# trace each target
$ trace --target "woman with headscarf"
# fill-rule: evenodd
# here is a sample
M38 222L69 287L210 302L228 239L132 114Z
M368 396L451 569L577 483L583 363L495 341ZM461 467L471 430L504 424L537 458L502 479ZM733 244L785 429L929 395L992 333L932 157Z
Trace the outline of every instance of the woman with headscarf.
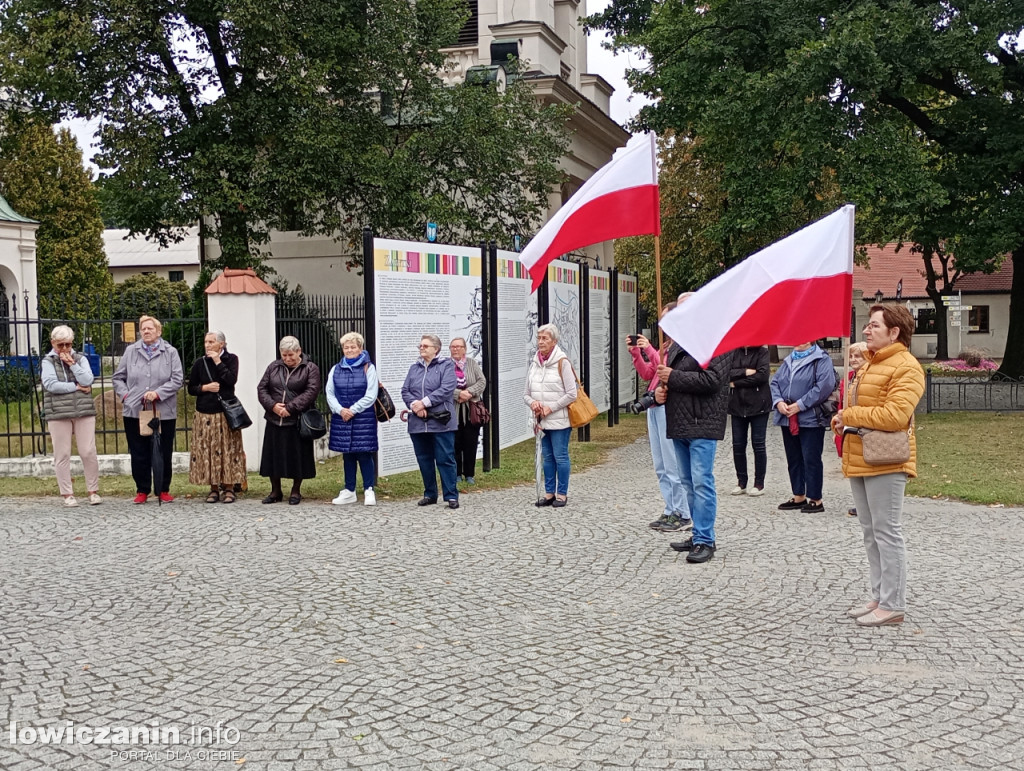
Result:
M465 338L457 337L451 340L449 347L451 358L455 365L456 382L455 399L458 415L458 426L455 436L455 448L456 468L458 480L470 485L475 485L475 467L481 426L472 424L470 404L481 401L486 385L486 380L480 366L473 357L468 355Z
M302 412L314 406L321 387L321 376L317 365L303 353L299 342L294 336L284 336L279 343L280 358L270 363L257 386L258 400L265 410L265 430L259 474L270 479L271 490L261 503L272 504L283 500L282 477L293 480L288 500L289 505L297 505L302 501L301 488L302 480L316 477L313 441L304 440L298 430L298 419Z

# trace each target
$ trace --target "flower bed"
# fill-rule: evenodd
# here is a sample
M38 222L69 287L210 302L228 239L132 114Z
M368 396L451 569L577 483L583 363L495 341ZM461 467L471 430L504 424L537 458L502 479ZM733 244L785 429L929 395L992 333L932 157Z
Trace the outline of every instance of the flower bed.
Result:
M935 361L927 365L927 369L934 374L984 374L998 369L998 363L989 359L982 359L978 365L972 366L960 359Z

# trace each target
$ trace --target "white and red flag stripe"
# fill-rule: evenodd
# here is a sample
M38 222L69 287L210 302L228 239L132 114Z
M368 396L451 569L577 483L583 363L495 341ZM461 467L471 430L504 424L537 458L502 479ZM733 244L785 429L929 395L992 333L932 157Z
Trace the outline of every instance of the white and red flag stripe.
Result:
M651 234L660 235L660 219L655 136L652 132L633 136L625 147L616 151L611 161L596 172L558 211L541 229L521 252L520 259L532 277L533 291L539 286L551 261L573 250L616 238Z
M854 205L847 205L820 220L763 249L714 279L695 293L684 303L666 314L660 323L661 329L705 367L715 356L743 346L777 345L797 345L825 337L844 337L850 334L853 277L854 227Z

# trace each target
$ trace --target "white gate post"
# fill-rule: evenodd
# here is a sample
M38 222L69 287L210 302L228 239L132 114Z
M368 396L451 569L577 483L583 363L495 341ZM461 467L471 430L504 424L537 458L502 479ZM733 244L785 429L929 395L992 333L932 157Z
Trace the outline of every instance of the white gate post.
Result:
M243 431L243 443L246 454L248 471L258 471L265 427L264 412L257 399L256 387L266 368L277 356L275 290L255 275L253 269L227 269L204 290L208 296L208 316L211 330L220 330L225 334L228 350L239 357L239 370L236 393L254 424Z

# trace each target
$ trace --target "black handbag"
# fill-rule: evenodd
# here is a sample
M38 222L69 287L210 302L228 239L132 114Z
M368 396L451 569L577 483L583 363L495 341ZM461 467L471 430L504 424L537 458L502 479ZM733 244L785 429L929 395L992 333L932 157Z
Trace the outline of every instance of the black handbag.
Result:
M317 408L313 407L301 413L297 419L297 427L300 437L307 441L314 441L319 439L327 434L327 425L323 415Z
M235 431L239 431L252 425L252 421L241 402L237 397L226 399L219 397L224 410L225 418L229 429Z
M390 395L382 384L378 384L378 394L374 405L374 409L377 421L382 423L388 421L396 415L396 408Z
M241 430L252 425L252 421L246 412L243 405L237 397L231 397L225 400L218 392L217 396L222 406L226 421L230 430L235 431ZM204 367L211 382L215 382L204 357L203 362Z

